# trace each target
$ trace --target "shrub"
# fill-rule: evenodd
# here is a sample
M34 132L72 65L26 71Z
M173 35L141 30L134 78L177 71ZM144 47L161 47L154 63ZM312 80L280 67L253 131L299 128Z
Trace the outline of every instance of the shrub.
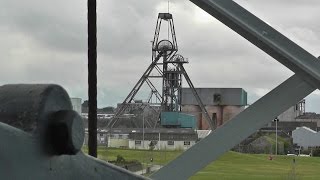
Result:
M125 162L125 160L121 155L117 155L116 163L117 162Z
M320 157L320 147L316 147L318 148L314 148L312 152L312 156Z

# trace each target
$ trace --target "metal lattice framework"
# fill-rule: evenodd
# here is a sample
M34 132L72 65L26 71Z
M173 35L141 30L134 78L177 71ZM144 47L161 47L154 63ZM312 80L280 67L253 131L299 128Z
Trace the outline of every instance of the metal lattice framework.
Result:
M214 131L204 139L188 150L176 159L151 176L155 179L186 179L194 174L203 168L250 135L280 114L320 87L320 63L318 59L280 33L233 1L231 0L190 0L195 4L220 21L259 48L271 56L276 60L294 72L295 74L235 117Z
M201 110L205 117L210 129L214 129L215 126L197 93L189 77L182 64L189 63L182 55L177 54L178 48L172 14L168 13L159 13L158 16L154 37L152 44L152 61L150 65L141 77L129 94L125 99L117 110L112 120L108 123L107 128L112 128L118 121L120 116L129 108L131 103L133 103L136 95L144 83L146 82L151 89L151 93L148 99L149 104L153 96L161 102L161 110L160 112L154 112L158 114L157 118L162 110L172 112L181 110L180 100L182 85L182 77L184 76L196 99L199 105ZM162 78L162 96L155 87L150 80L150 78ZM168 33L166 39L160 39L161 28L165 20L168 25ZM148 127L155 127L156 123L152 126L152 123L146 120ZM157 75L151 74L155 68Z

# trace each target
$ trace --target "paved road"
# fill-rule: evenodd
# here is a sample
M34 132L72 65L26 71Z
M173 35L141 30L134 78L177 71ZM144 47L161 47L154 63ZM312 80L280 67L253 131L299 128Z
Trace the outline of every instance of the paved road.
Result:
M159 165L152 165L150 168L150 172L153 172L158 170L163 166ZM145 169L139 171L133 172L136 174L141 175L146 173L147 171L146 167Z

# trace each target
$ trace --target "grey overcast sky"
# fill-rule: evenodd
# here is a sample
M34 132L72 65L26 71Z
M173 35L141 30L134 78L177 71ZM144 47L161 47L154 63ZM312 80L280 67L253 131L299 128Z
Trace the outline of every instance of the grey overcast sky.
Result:
M0 11L0 52L1 56L0 67L0 84L17 83L53 83L62 85L68 92L71 97L80 97L87 100L87 13L86 0L57 0L53 1L41 0L1 0ZM185 67L191 79L196 87L243 87L248 93L250 103L252 103L293 74L292 72L206 13L187 0L171 0L169 11L173 14L180 54L188 58L190 62ZM98 20L98 103L99 107L113 105L124 99L150 63L151 57L151 41L153 37L158 12L167 12L167 0L97 0ZM320 55L320 25L317 21L320 17L320 0L314 0L235 0L239 4L247 9L317 57ZM307 111L320 112L320 94L317 90L307 98ZM148 94L145 89L144 94Z

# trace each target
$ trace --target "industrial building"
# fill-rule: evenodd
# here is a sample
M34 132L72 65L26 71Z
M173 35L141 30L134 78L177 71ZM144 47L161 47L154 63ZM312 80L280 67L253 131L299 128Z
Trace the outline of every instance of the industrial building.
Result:
M224 123L232 118L239 113L244 110L247 103L247 92L241 88L195 88L195 89L202 101L210 117L216 126L220 126ZM181 104L182 108L181 109L182 112L194 115L196 117L197 129L209 129L208 125L198 103L193 95L191 88L182 88Z
M297 127L292 133L293 143L297 145L298 146L302 147L305 149L309 148L310 147L319 147L320 145L320 132L317 132L307 127Z
M296 117L295 120L298 122L303 122L307 123L307 122L311 123L315 123L317 127L313 130L320 131L320 114L317 114L313 112L307 112L301 115Z
M115 148L128 148L129 146L129 139L128 141L129 133L133 130L124 128L122 129L118 129L104 130L98 129L97 132L97 143L99 146L103 146ZM84 144L88 144L88 131L86 128L85 133L85 137Z
M82 99L80 98L70 98L71 100L73 110L76 111L80 116L82 113Z
M129 135L129 148L132 149L143 149L166 150L185 150L189 148L195 144L197 142L198 138L196 131L195 131L191 129L184 129L180 128L178 129L139 129L131 131Z
M191 129L185 129L181 128L177 129L169 128L159 128L155 129L145 128L146 129L138 128L131 129L125 128L121 128L123 129L98 130L97 137L97 141L99 146L103 146L115 148L143 149L150 150L185 150L189 148L195 144L198 140L198 136L196 131ZM85 139L84 144L88 144L88 132L86 129L85 135Z
M279 129L288 134L291 135L293 130L294 130L298 127L300 127L304 126L309 128L315 131L319 131L320 129L320 114L318 114L311 112L305 112L305 107L306 101L303 99L298 103L282 113L277 117L279 120L277 123L278 129ZM275 129L276 123L271 120L270 121L266 127L262 128L263 129Z
M163 127L170 128L184 128L197 129L195 116L183 113L177 112L162 112L160 118L160 123Z
M289 108L289 109L282 113L278 116L279 122L289 122L298 121L300 120L296 119L297 117L302 115L305 114L305 103L306 103L304 99L300 101L300 102L293 106Z

